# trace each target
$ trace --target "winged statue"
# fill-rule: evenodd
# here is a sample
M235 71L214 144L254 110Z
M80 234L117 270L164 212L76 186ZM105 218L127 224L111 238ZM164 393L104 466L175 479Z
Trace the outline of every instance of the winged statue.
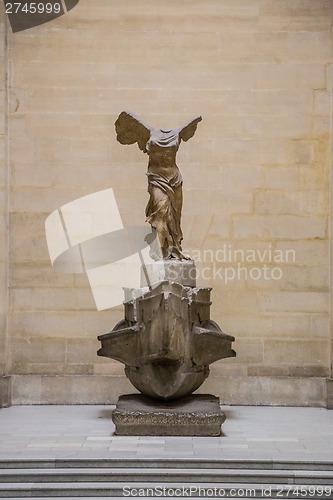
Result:
M115 126L118 141L125 145L137 144L141 151L149 156L147 175L148 179L148 192L150 196L146 209L146 219L157 234L163 259L186 259L182 252L181 244L183 237L181 226L181 217L183 201L182 185L183 180L176 162L176 155L182 141L186 142L195 135L198 123L202 120L201 116L193 119L188 123L181 127L173 129L159 129L144 124L140 119L130 112L122 111L116 121Z

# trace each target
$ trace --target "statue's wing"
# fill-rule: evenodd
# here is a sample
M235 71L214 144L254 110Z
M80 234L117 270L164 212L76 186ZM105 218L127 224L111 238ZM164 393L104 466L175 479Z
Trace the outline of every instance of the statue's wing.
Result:
M191 122L181 128L179 134L179 138L184 141L186 142L187 141L194 136L195 133L199 122L202 121L202 117L200 116L191 121Z
M137 143L140 149L144 152L146 152L146 145L150 137L151 132L150 128L145 125L136 117L130 113L123 111L119 116L115 123L115 127L117 135L117 140L122 144L127 145Z

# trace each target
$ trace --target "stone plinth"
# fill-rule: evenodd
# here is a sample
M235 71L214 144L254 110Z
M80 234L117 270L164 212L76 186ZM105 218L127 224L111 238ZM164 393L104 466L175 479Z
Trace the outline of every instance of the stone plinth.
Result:
M193 395L185 398L179 401L166 402L154 401L141 395L132 394L120 396L115 410L114 410L112 418L116 428L115 435L156 436L208 436L215 437L221 435L221 427L226 417L221 410L218 397L210 395Z
M125 319L118 323L112 331L98 337L102 345L98 355L118 360L124 364L126 375L136 389L148 397L166 400L172 400L187 396L199 388L208 376L210 364L220 359L236 356L231 346L235 338L224 333L215 322L210 319L210 288L202 288L188 287L173 281L163 281L153 286L127 291L128 299L125 303Z
M180 284L187 287L196 287L196 268L194 262L190 260L184 260L180 261L174 260L166 261L161 260L145 266L141 274L141 286L153 285L164 281L168 281Z

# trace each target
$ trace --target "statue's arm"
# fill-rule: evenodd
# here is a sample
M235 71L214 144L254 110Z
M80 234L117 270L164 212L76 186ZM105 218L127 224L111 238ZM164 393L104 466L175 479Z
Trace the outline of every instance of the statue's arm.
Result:
M180 140L187 141L194 136L195 133L199 122L202 121L202 117L200 116L194 119L189 123L180 128L179 135Z
M122 144L127 145L137 143L139 147L143 152L147 152L146 145L150 137L151 133L150 128L145 125L134 115L128 112L123 111L120 114L115 123L115 127L117 136L117 140Z

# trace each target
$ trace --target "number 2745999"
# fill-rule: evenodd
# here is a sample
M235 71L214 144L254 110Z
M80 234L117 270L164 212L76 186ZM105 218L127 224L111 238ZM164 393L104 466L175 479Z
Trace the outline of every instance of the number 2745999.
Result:
M26 3L28 2L6 2L5 6L7 14L17 14L21 13L28 14L60 14L62 10L61 2L52 4L51 2L46 3L36 2L37 3L32 2Z

